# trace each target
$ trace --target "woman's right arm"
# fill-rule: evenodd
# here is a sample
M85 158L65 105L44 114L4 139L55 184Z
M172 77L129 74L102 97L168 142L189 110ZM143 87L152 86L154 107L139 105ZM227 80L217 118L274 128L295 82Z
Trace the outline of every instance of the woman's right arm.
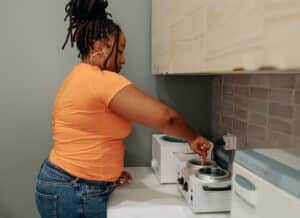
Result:
M112 111L126 118L157 130L161 132L174 137L181 138L187 140L191 147L194 152L200 153L204 151L209 149L210 146L207 140L201 136L197 136L197 134L191 129L180 115L176 111L164 104L147 95L132 85L128 85L116 94L110 102L109 107Z

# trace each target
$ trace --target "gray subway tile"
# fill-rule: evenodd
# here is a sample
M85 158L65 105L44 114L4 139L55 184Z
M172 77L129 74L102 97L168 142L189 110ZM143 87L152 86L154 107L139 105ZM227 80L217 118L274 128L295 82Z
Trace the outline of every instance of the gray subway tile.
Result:
M212 114L211 129L213 135L221 136L228 132L235 134L240 142L238 147L261 147L272 146L278 147L287 140L286 146L292 144L290 139L298 138L299 140L292 146L298 146L300 149L300 74L298 75L245 75L216 76L213 81L212 106ZM270 117L267 123L268 114ZM268 129L266 126L268 122Z
M231 117L233 114L233 104L225 103L223 103L222 109L223 115L226 115Z
M270 75L251 75L250 80L250 87L256 87L269 88L270 86Z
M262 100L267 100L269 97L270 90L265 88L251 88L250 91L250 97L253 98L259 99Z
M289 105L285 105L274 103L270 103L269 110L269 114L275 116L277 116L283 118L292 119L293 115L293 111L294 111L293 107Z
M223 126L222 130L224 134L228 132L232 132L233 122L232 118L230 117L223 116L222 119Z
M295 77L297 78L296 81L296 88L299 89L300 89L300 74L299 74Z
M271 102L275 102L287 104L291 104L292 103L293 95L293 90L291 89L271 89L271 93L270 100ZM299 99L300 101L300 98Z
M241 97L248 98L249 94L249 88L247 87L235 87L234 91L234 95L237 96Z
M247 142L247 141L246 137L244 137L236 135L237 137L237 148L239 149L246 148Z
M233 97L231 96L226 95L224 96L223 97L223 103L228 104L233 104Z
M235 82L236 75L224 75L224 84L226 84L233 85Z
M234 102L235 106L240 108L247 109L248 107L248 100L246 98L238 97L234 97Z
M263 115L256 113L250 113L249 116L249 124L251 124L261 126L266 127L267 121L267 119L265 115Z
M223 95L226 95L233 96L234 90L235 89L231 86L224 86L223 89Z
M294 137L294 141L291 147L290 147L288 151L296 155L300 156L300 137Z
M213 134L218 135L220 131L221 131L223 127L222 124L222 120L220 115L218 114L214 114L211 123L211 128L213 132Z
M295 117L293 125L294 130L294 134L297 136L300 136L300 106L296 106L298 107L295 107Z
M271 147L275 147L282 148L289 147L291 146L293 141L293 137L291 135L287 135L275 132L271 130L270 129L268 136L268 143L270 146Z
M266 101L262 101L256 100L251 99L251 101L249 98L249 111L254 112L266 114L268 110L268 105Z
M294 129L294 135L296 136L300 136L300 120L296 120L294 123L293 127Z
M232 126L223 126L222 133L223 133L222 136L227 133L230 132L234 131L233 130Z
M296 106L295 108L295 112L294 125L294 132L296 136L300 136L300 106Z
M288 134L292 134L292 127L291 123L288 123L288 122L273 118L270 118L269 121L269 128L273 130L279 131L279 132Z
M266 128L261 127L254 125L248 125L247 130L247 140L253 138L257 141L265 141L266 139Z
M295 136L294 141L295 146L300 148L300 137L296 137Z
M300 122L300 106L296 106L295 109L295 120Z
M236 85L241 86L248 86L250 82L250 75L236 75L235 82Z
M222 118L223 126L231 128L233 127L233 119L231 117L223 116Z
M233 134L240 137L246 138L247 134L247 123L239 120L235 120L234 118L233 123Z
M300 104L300 91L296 91L295 94L294 102L297 104Z
M251 136L251 138L247 137L247 143L246 147L249 148L260 148L267 147L267 143L266 140L260 140L256 138L252 138Z
M270 78L270 84L272 88L293 88L295 87L296 75L272 75Z
M234 118L237 119L245 121L247 121L247 118L248 114L247 110L244 110L240 108L236 107L234 109Z
M245 131L247 130L247 122L242 121L234 119L233 121L233 125L235 129L237 129Z

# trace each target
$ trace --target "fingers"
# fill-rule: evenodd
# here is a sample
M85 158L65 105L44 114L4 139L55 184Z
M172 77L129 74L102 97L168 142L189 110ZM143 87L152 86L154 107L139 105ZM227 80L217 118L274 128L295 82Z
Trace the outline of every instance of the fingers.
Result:
M126 171L123 171L121 175L117 181L116 182L117 186L119 186L125 184L130 184L132 180L132 177L130 173Z
M199 148L200 146L200 150L204 151L208 151L210 149L211 145L209 144L200 144Z
M128 180L132 180L132 176L129 172L125 171L123 171L124 174Z
M195 148L195 150L193 150L201 156L201 164L204 165L206 161L207 157L207 153L211 146L210 144L204 137L200 136L198 137L194 140L192 144L195 146L191 146Z
M126 183L130 183L132 179L132 177L130 173L126 171L123 171L122 175L124 178L126 182Z

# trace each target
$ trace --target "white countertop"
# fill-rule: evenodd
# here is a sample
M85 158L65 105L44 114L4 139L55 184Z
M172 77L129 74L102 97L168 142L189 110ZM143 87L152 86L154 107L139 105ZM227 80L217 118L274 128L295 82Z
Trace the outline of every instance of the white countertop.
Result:
M129 167L125 169L132 174L133 180L131 184L127 184L117 188L113 193L110 198L108 206L108 218L185 218L229 218L229 213L215 214L201 214L195 215L190 209L178 192L175 184L160 185L151 168L147 167Z

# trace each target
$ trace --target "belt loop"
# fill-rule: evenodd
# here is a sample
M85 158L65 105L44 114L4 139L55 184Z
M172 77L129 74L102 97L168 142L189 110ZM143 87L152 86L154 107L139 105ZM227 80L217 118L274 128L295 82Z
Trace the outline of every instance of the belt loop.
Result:
M76 182L78 182L80 178L76 177L75 179L70 182L70 184L74 187L79 187L79 184Z
M40 167L40 171L42 169L46 162L46 159L44 159Z

